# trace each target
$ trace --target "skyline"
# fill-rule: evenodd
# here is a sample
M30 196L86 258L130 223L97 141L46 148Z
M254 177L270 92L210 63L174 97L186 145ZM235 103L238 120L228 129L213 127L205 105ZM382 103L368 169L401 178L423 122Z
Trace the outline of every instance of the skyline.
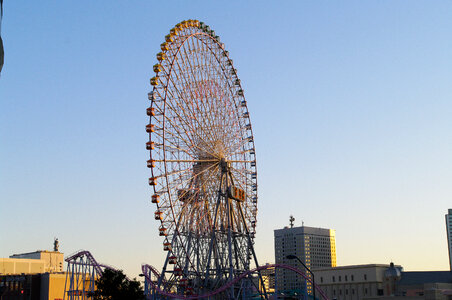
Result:
M450 207L452 160L451 85L452 21L448 16L452 3L443 1L434 6L427 2L398 1L322 3L288 1L281 5L265 2L256 5L234 1L221 5L204 1L162 3L139 1L127 4L106 2L69 4L45 2L26 4L5 1L2 29L6 60L0 78L0 186L1 212L0 257L52 247L53 236L60 239L62 251L67 255L80 249L89 250L101 262L118 267L136 276L142 262L161 267L164 255L147 183L146 122L147 92L151 90L149 83L159 46L170 29L182 19L196 18L211 26L224 42L244 87L255 137L259 188L256 248L260 264L274 261L273 230L288 226L291 213L296 218L295 225L336 229L337 265L395 262L408 270L449 270L444 216Z

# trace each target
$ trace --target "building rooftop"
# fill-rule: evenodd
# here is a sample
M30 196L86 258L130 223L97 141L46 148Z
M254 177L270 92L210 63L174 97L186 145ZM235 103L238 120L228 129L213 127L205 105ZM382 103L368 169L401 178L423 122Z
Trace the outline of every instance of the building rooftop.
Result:
M402 277L398 284L401 285L412 285L428 283L452 283L452 271L414 271L412 272L402 272Z
M295 232L307 234L329 235L331 229L329 229L317 227L299 226L300 227L287 227L279 229L274 229L275 234L278 233L282 233L286 231L290 231Z
M391 265L387 264L363 264L361 265L352 265L342 266L330 267L314 268L313 270L319 271L334 270L354 269L361 268L367 268L382 267L387 268ZM399 267L401 266L397 266L395 267Z
M60 253L59 251L55 251L41 250L36 250L36 251L24 253L20 253L11 255L10 258L13 258L15 256L20 256L32 254L39 253Z

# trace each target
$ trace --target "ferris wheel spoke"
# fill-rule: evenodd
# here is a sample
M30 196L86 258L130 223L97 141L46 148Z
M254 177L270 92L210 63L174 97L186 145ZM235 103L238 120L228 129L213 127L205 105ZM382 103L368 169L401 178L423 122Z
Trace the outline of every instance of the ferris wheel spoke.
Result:
M218 162L218 160L198 160L194 159L190 160L179 160L175 159L175 160L168 159L165 159L161 160L154 160L157 162L166 162L185 163L199 163L214 162Z
M168 172L160 175L155 176L154 178L156 178L156 179L164 177L169 176L177 175L186 173L192 171L189 169L183 169L185 170L180 170Z
M188 138L187 132L191 132L195 133L197 138L200 138L203 142L204 140L205 145L208 145L207 141L205 141L201 135L196 131L196 129L191 127L191 130L189 131L185 130L186 134L185 134ZM191 140L191 144L195 147L202 151L205 151L212 155L214 155L215 154L211 153L213 151L207 151L207 149L202 148L192 141ZM167 105L171 107L173 111L175 111L180 120L186 120L178 114L175 109L169 105ZM181 128L173 122L172 123L172 124L180 129L183 129ZM171 123L170 118L165 119L167 120ZM185 121L186 125L191 126L186 122ZM180 137L182 134L183 133L179 133Z
M188 81L188 80L185 75L185 72L181 72L184 78L185 86L191 86L190 82L189 84ZM193 94L191 87L189 90L190 94L190 97L192 101L196 98ZM176 60L177 65L179 69L183 69L180 66L179 62L180 61ZM190 100L186 97L179 97L179 99L185 99ZM186 44L185 43L180 47L185 47ZM173 79L173 85L176 86L176 85ZM185 53L188 51L182 51L186 54L184 55L188 55ZM187 102L187 107L189 107L188 103ZM200 120L196 119L198 122L199 124L199 121ZM181 55L182 59L184 59L183 56L182 57ZM180 107L183 109L183 108L181 105ZM189 69L192 70L192 68ZM189 60L188 61L190 64ZM177 72L176 75L177 77ZM179 79L178 77L177 79Z
M214 124L213 120L210 120L210 125L211 125L217 139L218 139L220 133L217 128ZM207 76L203 77L204 82L212 82L212 81L210 77L210 69L209 72L203 72L202 74ZM209 104L210 107L207 109L209 110L213 113L211 114L218 114L218 110L213 110L210 102L206 101L207 103L205 104ZM206 57L204 54L204 62L201 58L202 64L206 67L211 65L206 62ZM206 43L203 42L201 43L203 51L207 50L204 47ZM199 61L198 52L194 52L196 53L197 60ZM199 48L199 39L196 39L198 46ZM206 99L209 100L209 99L210 98Z
M154 134L159 137L163 140L167 141L167 142L171 143L172 147L172 148L177 149L184 152L189 153L187 149L181 148L179 143L182 141L187 147L188 148L190 148L190 142L185 140L185 139L180 138L179 136L175 134L171 131L166 131L166 129L163 133L155 132ZM168 134L172 136L171 137L167 137L164 135ZM159 146L164 147L163 143ZM174 142L172 139L172 138L175 140Z
M172 187L174 191L178 190L179 189L185 184L193 179L199 175L194 175L185 179L179 178L176 180L175 180L171 182L175 184L173 185L171 184ZM218 169L218 164L214 164L208 168L209 169L211 168L215 170ZM207 170L202 171L202 173L206 172L208 170L206 169Z
M165 116L163 122L166 121L170 123L177 134L175 134L169 130L167 128L165 132L170 132L174 136L181 139L188 145L192 145L194 144L191 138L187 133L191 131L186 129L183 124L178 125L175 121L175 120L177 120L176 117L174 122L172 117ZM183 119L180 115L176 115L179 119ZM175 110L170 106L172 105L166 105L173 110ZM181 137L186 136L186 139ZM193 130L193 129L194 128L190 129Z
M218 168L218 163L214 163L216 164L213 164L204 170L194 175L186 181L190 181L202 175L202 174L207 172L212 169L215 170ZM203 188L204 186L208 181L206 179L202 184L200 188ZM180 181L179 184L183 184L184 182ZM184 196L185 196L185 194L181 195ZM187 203L189 203L188 201Z
M252 147L246 147L245 149L246 144L245 142L241 148L237 147L236 147L237 149L229 155L232 156L236 157L239 156L244 156L244 155L248 156L253 155L254 157L253 161L254 159L255 161L255 150L254 146Z
M182 140L188 148L193 149L191 148L196 148L201 151L206 151L206 149L200 147L190 140L188 142L186 139L182 138L182 135L181 130L185 130L177 125L178 124L173 123L169 117L167 120L173 127L177 132L177 134L169 130L165 130L165 133L167 133L171 135L177 140ZM195 155L194 154L189 152L185 149L180 148L176 146L174 142L173 144L174 148L180 149L180 150L185 152L191 156ZM161 134L155 133L158 135L163 138L163 134Z

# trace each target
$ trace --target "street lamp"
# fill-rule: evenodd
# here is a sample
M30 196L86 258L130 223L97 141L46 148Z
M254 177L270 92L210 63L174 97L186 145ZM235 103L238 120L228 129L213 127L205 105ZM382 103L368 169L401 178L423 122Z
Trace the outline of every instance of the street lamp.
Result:
M309 273L310 273L312 277L313 289L313 296L314 300L316 299L316 295L315 288L316 290L314 274L312 272L296 255L287 255L286 258L290 260L295 259L296 259L302 264L304 268L306 268Z

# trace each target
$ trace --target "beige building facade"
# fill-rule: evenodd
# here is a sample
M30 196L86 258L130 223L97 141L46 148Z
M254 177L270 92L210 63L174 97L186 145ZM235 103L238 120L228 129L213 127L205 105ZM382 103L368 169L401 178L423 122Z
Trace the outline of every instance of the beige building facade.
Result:
M28 274L45 273L45 262L42 260L28 259L0 258L0 275L19 274Z
M12 255L8 258L0 258L0 291L3 291L0 295L0 300L9 299L30 299L53 300L62 300L64 296L66 280L66 274L63 270L64 254L57 251L45 251L39 250L34 252Z
M44 272L54 273L57 272L63 272L64 254L58 251L54 251L38 250L38 251L27 253L10 255L10 259L28 259L39 260L44 262Z
M368 264L364 265L341 266L332 268L321 268L313 269L316 282L330 299L345 300L357 300L370 298L384 295L384 278L385 272L391 266L384 264Z

